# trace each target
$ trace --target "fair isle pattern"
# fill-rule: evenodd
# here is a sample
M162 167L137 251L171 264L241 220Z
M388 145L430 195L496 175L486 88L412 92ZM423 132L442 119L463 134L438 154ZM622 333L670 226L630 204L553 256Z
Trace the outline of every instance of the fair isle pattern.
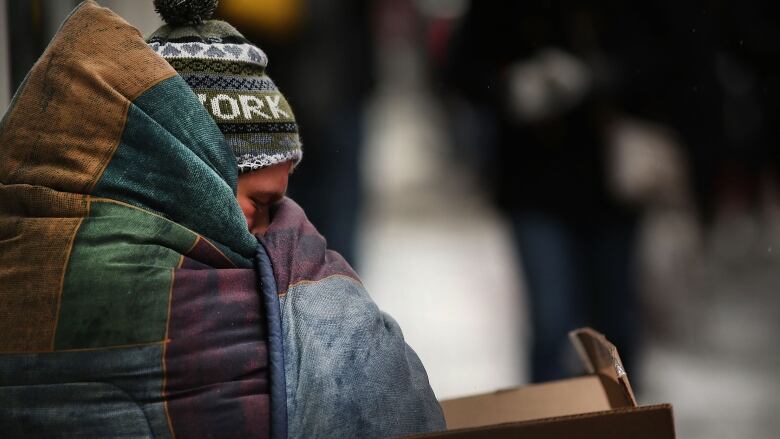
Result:
M268 59L266 55L262 50L255 46L247 43L239 44L215 43L189 42L169 42L165 43L153 42L148 45L157 53L166 59L187 58L213 59L231 61L240 61L254 64L264 68L268 65Z
M192 74L225 75L260 78L266 76L263 68L256 65L244 62L225 62L224 60L189 58L171 58L166 61L180 74Z
M268 76L258 77L224 76L191 74L180 74L190 87L196 90L207 89L215 89L229 91L263 91L268 92L277 91L276 85Z
M229 123L219 123L217 124L221 131L225 134L256 133L298 133L298 128L296 123L279 123L269 122L267 123L237 123L233 124Z
M239 173L245 172L289 160L293 160L296 166L302 159L301 145L297 134L285 133L247 133L226 136L227 143L234 152L238 163Z

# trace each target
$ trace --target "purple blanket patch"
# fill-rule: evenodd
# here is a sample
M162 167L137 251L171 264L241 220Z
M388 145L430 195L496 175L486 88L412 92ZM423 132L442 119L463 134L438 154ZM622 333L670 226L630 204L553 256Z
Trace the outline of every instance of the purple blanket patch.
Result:
M308 220L305 214L299 205L289 198L285 198L272 209L273 219L265 235L260 238L268 253L272 263L279 295L285 295L290 286L302 281L318 281L334 275L341 275L351 278L360 283L358 276L340 254L327 249L327 244L325 239Z
M185 258L180 269L175 270L171 298L167 345L165 351L165 393L168 399L167 410L171 427L177 437L233 437L252 438L269 436L269 389L267 340L264 308L258 295L256 274L253 269L213 269L201 263L210 255L198 254L198 249L210 251L208 244L201 247L196 246L190 254L195 258Z

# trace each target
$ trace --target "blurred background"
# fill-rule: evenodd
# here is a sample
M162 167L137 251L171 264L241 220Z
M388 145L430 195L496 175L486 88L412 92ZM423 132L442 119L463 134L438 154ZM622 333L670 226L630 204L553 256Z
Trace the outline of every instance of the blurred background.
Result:
M779 92L780 6L768 1L642 2L403 0L222 0L218 12L270 55L269 72L297 112L306 157L291 180L290 192L331 244L353 264L379 306L399 320L408 342L422 358L437 396L443 399L582 374L566 338L567 331L588 324L616 343L641 403L672 402L680 438L774 438L780 430L780 294ZM64 0L0 0L0 111L4 113L16 89L76 1ZM148 35L162 24L148 0L99 0Z

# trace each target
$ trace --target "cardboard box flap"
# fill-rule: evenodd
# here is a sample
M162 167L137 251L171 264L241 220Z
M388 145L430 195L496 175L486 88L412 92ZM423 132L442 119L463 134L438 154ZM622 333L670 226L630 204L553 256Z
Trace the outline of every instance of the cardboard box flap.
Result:
M601 380L610 403L613 408L628 407L636 407L637 403L625 370L615 346L607 340L605 336L590 328L580 328L569 333L570 339L578 352L585 366L589 373L597 375Z

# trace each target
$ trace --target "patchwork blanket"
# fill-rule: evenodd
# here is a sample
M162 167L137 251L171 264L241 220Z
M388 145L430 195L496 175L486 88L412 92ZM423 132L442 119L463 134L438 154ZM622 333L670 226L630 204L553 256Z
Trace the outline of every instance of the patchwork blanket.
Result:
M293 200L285 199L275 209L270 230L259 240L250 234L235 198L236 164L218 129L189 87L164 60L152 52L135 29L106 9L88 0L72 13L22 84L0 125L0 429L5 437L382 437L444 429L443 418L419 359L404 341L397 323L377 309L355 273L340 256L325 249L325 243Z

